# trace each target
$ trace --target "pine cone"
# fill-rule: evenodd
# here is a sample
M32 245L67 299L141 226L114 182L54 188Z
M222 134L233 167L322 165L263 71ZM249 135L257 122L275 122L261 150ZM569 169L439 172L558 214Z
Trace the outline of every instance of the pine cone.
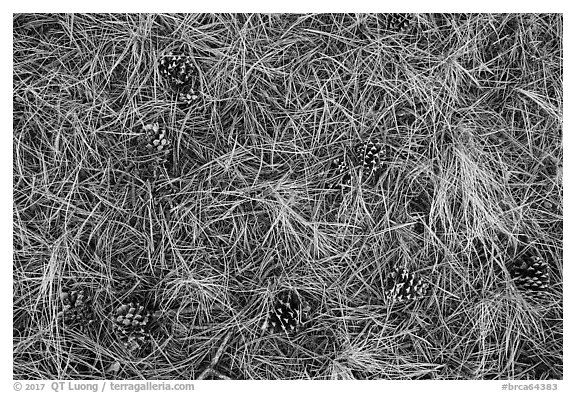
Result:
M354 146L353 162L355 166L359 163L363 176L363 181L374 181L378 176L382 167L382 162L383 148L377 139L369 139ZM340 188L342 191L351 185L352 175L352 169L345 156L343 157L334 159L331 165L331 172L337 179L337 183L331 188Z
M161 58L158 66L159 72L162 77L167 83L170 88L176 95L176 101L180 104L189 105L196 101L200 98L200 79L198 71L193 62L192 57L181 53L170 53Z
M410 26L412 22L413 16L412 14L404 13L391 13L385 15L386 27L387 30L395 32L402 32L407 30Z
M114 322L114 330L119 340L125 345L128 350L132 351L140 349L147 345L150 341L150 328L152 317L151 313L138 303L132 303L122 305L116 310Z
M167 151L171 145L165 130L161 129L158 123L154 123L152 124L148 124L143 127L144 134L143 137L143 143L148 150L155 151Z
M169 53L162 57L159 62L158 69L161 76L171 85L180 87L181 86L186 86L192 84L198 77L198 73L191 57L182 53Z
M197 101L200 97L200 93L196 90L192 88L190 90L178 92L176 97L177 103L181 104L185 106L189 106Z
M391 302L396 302L417 300L423 298L428 295L429 289L429 285L426 283L422 283L421 278L417 276L414 272L410 272L405 269L397 268L387 276L384 294L385 298Z
M541 257L530 253L526 253L513 262L511 273L516 286L523 291L537 292L546 290L549 286L550 279L549 281L548 263Z
M64 326L72 328L77 328L85 332L94 321L94 317L93 310L85 290L79 290L63 289L60 295L60 297L62 308L57 314L57 318Z
M264 323L263 330L273 333L278 333L283 331L289 334L294 333L301 329L308 320L308 316L310 309L309 304L305 301L294 291L284 290L277 295L274 304L273 310L269 313L267 321Z
M336 176L336 183L332 185L332 188L344 190L347 187L351 185L352 172L350 166L345 158L337 158L332 161L331 166L331 171L334 176Z
M381 169L383 155L382 146L378 140L374 139L369 139L355 146L355 153L358 160L361 163L363 172L366 180L372 178Z

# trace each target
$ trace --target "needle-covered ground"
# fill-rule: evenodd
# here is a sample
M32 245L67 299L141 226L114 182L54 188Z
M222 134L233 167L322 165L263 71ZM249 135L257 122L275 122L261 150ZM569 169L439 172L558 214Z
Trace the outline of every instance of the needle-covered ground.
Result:
M541 14L375 15L362 14L304 15L23 15L13 16L13 317L14 379L195 379L200 377L246 379L562 379L562 341L562 16Z

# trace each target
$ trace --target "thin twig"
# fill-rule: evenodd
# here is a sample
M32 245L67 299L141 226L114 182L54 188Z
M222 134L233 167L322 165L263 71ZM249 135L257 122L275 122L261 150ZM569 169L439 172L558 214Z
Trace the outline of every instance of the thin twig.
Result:
M223 340L211 361L209 366L202 372L198 378L199 381L205 379L211 375L215 375L222 379L231 379L218 372L214 369L216 366L225 349L227 344L231 337L234 331L229 331Z
M216 353L211 362L211 367L215 367L223 353L226 346L232 335L233 331L229 331L219 347Z

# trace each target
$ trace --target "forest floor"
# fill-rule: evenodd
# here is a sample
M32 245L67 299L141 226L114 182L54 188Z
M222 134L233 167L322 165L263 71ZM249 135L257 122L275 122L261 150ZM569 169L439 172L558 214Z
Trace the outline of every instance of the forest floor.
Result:
M27 14L13 16L13 243L14 379L191 379L206 378L261 379L562 379L563 306L562 301L562 121L563 79L562 16L549 14L416 14L404 31L395 31L386 14L245 15ZM189 106L178 105L159 72L158 63L171 50L191 54L197 73L200 98ZM517 283L513 265L524 255L540 256L548 269L549 286L540 291L525 291ZM294 292L303 320L294 333L269 331L278 293ZM398 267L414 273L414 281L403 289L428 288L412 301L393 301L388 293L391 273ZM142 153L144 126L157 123L169 143L163 154ZM366 174L356 147L369 140L378 144L377 171ZM126 333L118 330L119 317L130 319L140 312L142 324ZM351 166L341 175L331 168L336 158ZM126 347L123 334L141 335ZM121 307L132 303L137 311Z

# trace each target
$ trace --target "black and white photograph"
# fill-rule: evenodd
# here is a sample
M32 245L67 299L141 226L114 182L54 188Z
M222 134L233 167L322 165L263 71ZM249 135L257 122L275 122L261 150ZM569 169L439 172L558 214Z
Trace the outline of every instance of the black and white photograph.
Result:
M99 381L180 383L171 390L193 391L195 380L277 381L296 380L414 381L419 380L499 381L494 391L537 385L529 390L555 390L564 379L563 226L563 13L311 13L12 13L12 43L12 372L14 381L68 381L62 392L86 390ZM26 391L37 385L14 383Z

